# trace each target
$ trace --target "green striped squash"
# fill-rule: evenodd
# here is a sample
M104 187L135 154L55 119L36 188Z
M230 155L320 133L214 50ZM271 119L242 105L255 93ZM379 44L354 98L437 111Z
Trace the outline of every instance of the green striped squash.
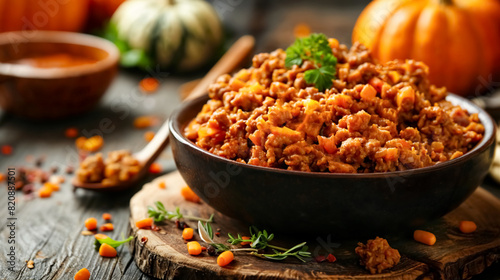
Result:
M118 39L124 41L132 49L144 50L152 60L163 68L181 71L189 71L200 67L213 57L223 38L223 31L221 23L215 10L209 3L203 0L126 0L117 10L110 21L116 28Z

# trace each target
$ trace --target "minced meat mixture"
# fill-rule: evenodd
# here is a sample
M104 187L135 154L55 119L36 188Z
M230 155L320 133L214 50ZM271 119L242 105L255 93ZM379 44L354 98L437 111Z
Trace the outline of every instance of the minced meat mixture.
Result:
M395 249L391 248L386 239L378 237L374 239L368 240L366 245L362 243L358 243L358 247L355 248L355 252L360 258L360 264L364 266L372 274L381 273L383 270L388 269L393 267L399 263L401 257L399 251Z
M285 68L286 53L280 49L270 53L262 53L254 56L252 67L241 70L234 75L222 75L209 88L209 101L185 129L185 136L198 146L214 154L240 162L260 166L305 171L341 173L361 173L405 170L430 166L459 157L475 146L483 137L484 129L476 114L469 114L466 110L445 101L447 90L428 84L428 69L425 64L411 60L390 62L385 65L377 64L366 47L356 42L350 49L330 38L330 46L338 61L336 68L337 72L332 88L320 92L305 81L303 73L315 66L306 60L301 66L294 65L290 70Z

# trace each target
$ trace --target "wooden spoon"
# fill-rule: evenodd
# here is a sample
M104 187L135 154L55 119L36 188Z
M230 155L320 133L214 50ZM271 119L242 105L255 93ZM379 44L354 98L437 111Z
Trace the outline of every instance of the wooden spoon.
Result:
M82 182L75 176L72 181L73 187L98 191L119 191L134 186L136 182L146 174L150 166L158 157L168 144L169 138L168 118L158 131L153 139L140 151L133 155L140 163L142 167L139 173L131 179L126 181L121 181L114 185L104 185L101 183L88 183ZM251 52L256 42L252 36L247 35L238 39L205 76L194 88L189 95L183 100L190 100L206 94L208 86L220 75L233 71Z

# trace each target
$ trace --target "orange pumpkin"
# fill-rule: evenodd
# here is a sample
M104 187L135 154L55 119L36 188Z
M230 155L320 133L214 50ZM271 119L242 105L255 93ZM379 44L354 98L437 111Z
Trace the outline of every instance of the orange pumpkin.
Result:
M496 0L375 0L368 5L357 20L353 33L353 41L359 41L371 49L374 57L383 63L396 59L406 59L410 58L425 62L429 67L429 75L431 83L441 86L446 86L449 91L462 95L478 94L488 88L487 83L500 79L500 1Z
M81 31L85 25L88 11L88 0L0 0L0 32L23 30L44 30L77 31Z

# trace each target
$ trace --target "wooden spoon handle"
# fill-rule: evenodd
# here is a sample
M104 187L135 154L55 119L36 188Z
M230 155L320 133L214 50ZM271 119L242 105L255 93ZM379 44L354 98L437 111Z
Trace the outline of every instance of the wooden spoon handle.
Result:
M187 100L201 96L207 93L208 87L217 77L232 70L252 51L255 40L249 34L238 39L213 67L200 82L191 92L186 99ZM155 135L155 137L140 151L133 156L145 167L147 167L154 162L168 144L169 140L169 135L168 118Z
M134 157L140 162L143 167L147 167L153 163L162 152L169 143L169 127L168 122L169 124L168 118L156 133L152 140L139 152L135 153Z
M211 69L205 76L197 85L186 98L185 100L189 100L194 99L207 93L209 85L215 81L219 76L223 74L228 73L236 68L241 62L252 50L255 44L255 40L253 36L249 35L245 35L238 39L231 47Z

